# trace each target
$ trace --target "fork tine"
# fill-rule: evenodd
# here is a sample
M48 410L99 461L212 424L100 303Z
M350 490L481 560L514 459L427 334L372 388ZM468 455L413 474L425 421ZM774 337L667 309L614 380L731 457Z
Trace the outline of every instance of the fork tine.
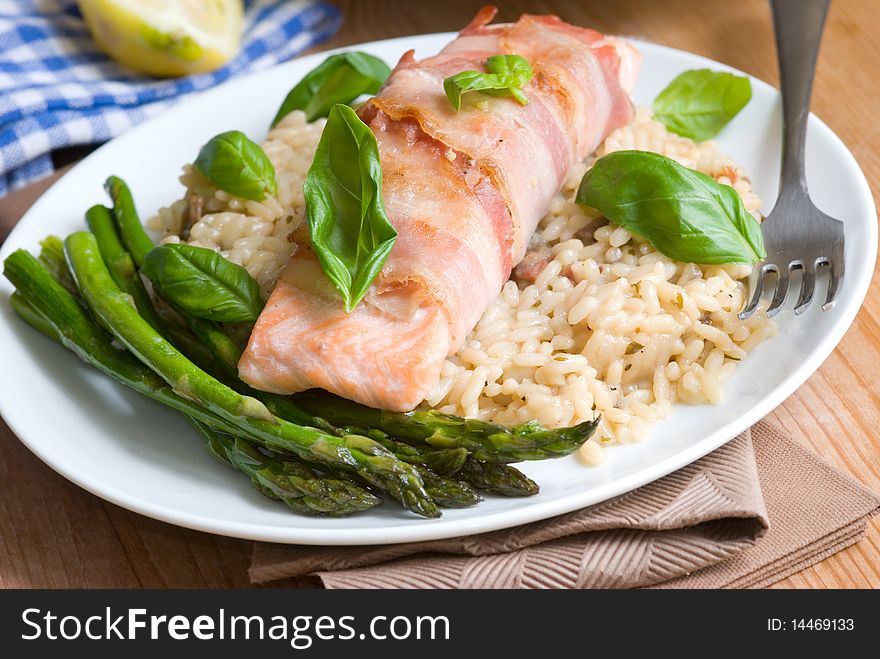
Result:
M787 296L790 283L791 264L785 267L777 269L778 278L776 283L776 287L771 301L766 311L767 318L771 318L778 314L784 304Z
M822 307L822 311L829 311L835 306L840 288L840 284L844 276L844 261L843 246L842 241L835 244L829 263L830 269L829 286L825 301Z
M811 304L815 289L816 271L816 262L807 262L804 266L803 275L800 294L794 308L795 315L801 315Z
M749 289L752 293L751 299L747 306L737 315L740 320L745 320L755 312L760 302L763 292L765 277L769 269L767 264L759 264L754 267L750 277Z

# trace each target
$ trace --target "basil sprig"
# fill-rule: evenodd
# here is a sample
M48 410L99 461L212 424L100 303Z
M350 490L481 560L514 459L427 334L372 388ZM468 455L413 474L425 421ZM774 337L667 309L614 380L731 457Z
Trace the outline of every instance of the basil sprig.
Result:
M486 66L488 73L469 70L458 73L444 79L444 90L455 110L459 111L461 107L461 96L466 93L478 91L495 96L510 96L523 105L528 104L528 100L523 91L523 87L533 78L533 72L527 60L520 55L512 54L490 56L487 60Z
M372 132L348 105L338 104L331 110L303 188L312 244L324 272L340 293L347 312L351 312L361 300L380 271L398 235L387 218L381 194L382 176L377 141Z
M674 133L699 141L704 141L715 137L745 106L751 98L751 84L747 77L704 69L687 71L676 77L655 99L653 105L654 117Z
M336 103L348 103L363 94L375 94L390 74L391 70L383 60L363 52L353 51L330 56L303 78L287 95L272 122L273 127L285 116L295 110L303 110L309 123L320 117L326 117Z
M196 168L217 187L237 196L258 201L264 200L268 194L276 195L277 189L274 167L262 148L239 131L229 131L216 135L202 147L194 163Z
M577 194L577 203L598 210L611 222L645 238L660 252L673 260L704 264L756 263L766 256L760 224L746 210L740 197L732 187L718 183L702 173L686 168L669 158L655 153L640 151L619 151L600 158L584 176Z
M185 244L162 244L147 253L142 266L142 273L149 278L160 294L174 306L195 317L222 322L237 322L256 321L264 305L258 284L245 268L231 262L213 250Z

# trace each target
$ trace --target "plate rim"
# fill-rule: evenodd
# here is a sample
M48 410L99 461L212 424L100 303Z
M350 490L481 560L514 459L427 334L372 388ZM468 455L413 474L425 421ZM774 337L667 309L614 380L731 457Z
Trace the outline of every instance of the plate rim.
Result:
M867 238L873 259L871 267L861 269L868 274L855 281L850 275L849 286L855 286L852 303L807 358L744 415L720 427L699 441L668 457L602 486L602 497L591 499L589 489L548 501L536 501L520 507L453 521L412 519L412 524L347 529L295 527L277 527L229 521L188 512L130 494L121 489L67 468L45 444L26 439L27 430L19 426L17 417L10 420L4 402L0 398L0 414L18 439L45 464L71 482L102 499L148 517L194 530L243 539L291 544L339 546L386 544L441 539L497 530L534 522L608 500L660 478L697 460L726 443L761 419L795 392L818 369L840 342L860 311L869 288L877 256L877 224L868 222ZM397 50L418 47L418 41L454 37L455 31L407 36L354 44L292 59L271 68L236 78L218 86L181 99L180 104L261 75L270 75L275 68L311 59L317 62L331 54L359 48L406 46ZM102 150L143 130L149 130L151 118L101 146L68 171L38 198L13 228L0 248L0 258L6 258L31 216L38 216L46 199L46 193L85 163L101 157ZM778 97L779 91L764 81L728 65L694 53L637 38L623 37L633 43L697 60L706 65L748 76L753 84L761 85ZM829 126L811 112L809 121L840 145L856 171L871 213L876 216L877 211L868 181L854 154Z

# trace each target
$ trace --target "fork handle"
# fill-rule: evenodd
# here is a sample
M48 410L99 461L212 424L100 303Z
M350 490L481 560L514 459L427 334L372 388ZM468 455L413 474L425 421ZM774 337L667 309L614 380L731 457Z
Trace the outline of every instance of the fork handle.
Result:
M780 199L785 195L807 190L805 172L805 149L806 131L810 100L819 47L830 0L771 0L776 40L782 98L783 120L783 153L782 157Z

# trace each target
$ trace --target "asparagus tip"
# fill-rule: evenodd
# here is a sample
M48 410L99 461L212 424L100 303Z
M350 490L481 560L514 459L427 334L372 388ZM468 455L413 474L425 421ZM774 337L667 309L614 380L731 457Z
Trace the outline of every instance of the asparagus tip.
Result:
M268 422L274 424L278 424L278 420L271 413L263 403L253 397L247 396L242 396L239 410L239 415Z

